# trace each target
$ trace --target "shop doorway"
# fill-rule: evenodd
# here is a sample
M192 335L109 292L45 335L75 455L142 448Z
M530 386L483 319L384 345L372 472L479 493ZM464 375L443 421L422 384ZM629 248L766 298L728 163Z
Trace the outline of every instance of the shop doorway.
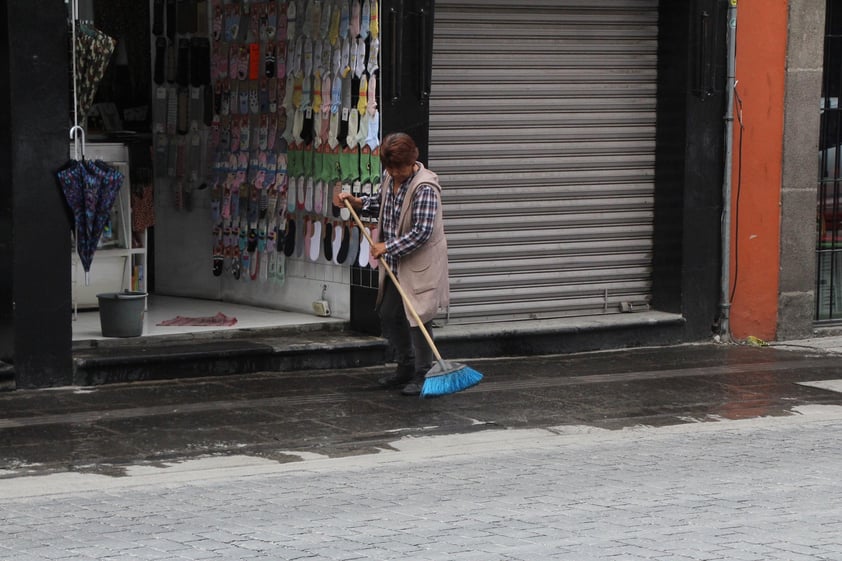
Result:
M815 320L819 322L837 322L842 320L842 163L839 158L839 152L842 145L842 111L838 102L842 96L842 0L827 0L826 13L822 93L820 113L819 171L817 207L817 237L816 250L817 264Z

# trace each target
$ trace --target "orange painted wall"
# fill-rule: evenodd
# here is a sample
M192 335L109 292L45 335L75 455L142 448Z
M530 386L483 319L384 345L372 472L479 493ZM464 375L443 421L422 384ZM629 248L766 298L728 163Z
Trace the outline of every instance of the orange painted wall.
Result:
M733 338L740 340L752 335L765 340L774 340L776 332L779 284L780 208L782 176L783 120L788 1L780 0L740 0L737 9L737 33L736 90L742 101L742 151L740 203L736 206L740 166L739 153L740 130L735 109L734 136L731 269L732 285L736 274L737 282L732 304L730 325Z

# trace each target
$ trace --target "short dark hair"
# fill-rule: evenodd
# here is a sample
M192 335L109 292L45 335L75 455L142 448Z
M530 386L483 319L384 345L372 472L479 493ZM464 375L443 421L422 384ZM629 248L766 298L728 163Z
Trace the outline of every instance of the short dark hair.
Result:
M414 141L408 134L401 132L391 133L384 137L381 143L381 148L380 155L382 164L384 168L392 168L403 167L415 164L419 155L419 151Z

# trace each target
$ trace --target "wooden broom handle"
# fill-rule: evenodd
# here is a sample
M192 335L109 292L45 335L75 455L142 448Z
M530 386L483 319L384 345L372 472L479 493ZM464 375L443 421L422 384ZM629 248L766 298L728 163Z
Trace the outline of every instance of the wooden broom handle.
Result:
M381 254L379 260L398 291L407 309L410 313L417 324L438 362L443 362L443 359L430 335L397 279L392 270ZM373 247L374 242L361 221L348 199L343 199L343 201L350 212L354 220L361 232Z

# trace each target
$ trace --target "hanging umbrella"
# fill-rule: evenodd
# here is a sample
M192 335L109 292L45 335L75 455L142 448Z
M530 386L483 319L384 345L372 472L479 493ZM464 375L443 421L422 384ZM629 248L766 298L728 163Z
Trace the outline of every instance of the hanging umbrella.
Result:
M77 90L77 102L76 113L78 121L83 121L92 104L101 80L104 75L116 45L116 41L104 33L85 22L79 22L76 29L74 50L75 60L75 83Z
M111 210L123 181L123 174L100 160L72 160L56 174L66 200L74 215L77 251L85 272L86 286L90 283L89 272L94 254L105 226L109 221Z

